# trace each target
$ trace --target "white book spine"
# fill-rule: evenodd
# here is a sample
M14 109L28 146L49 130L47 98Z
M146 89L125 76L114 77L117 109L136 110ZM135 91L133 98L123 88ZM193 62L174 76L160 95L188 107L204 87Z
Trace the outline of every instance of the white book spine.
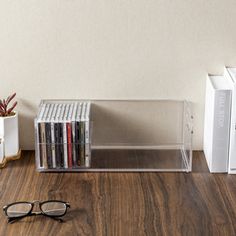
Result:
M213 86L212 79L208 78L207 80L206 93L205 117L204 138L204 151L207 162L210 172L227 172L228 168L228 155L229 139L229 135L231 104L231 90L227 89L217 89Z
M229 83L231 84L232 88L232 95L231 112L231 116L230 135L229 154L229 158L228 173L232 174L236 174L236 73L233 73L233 71L236 71L235 68L229 68L227 69L225 68L224 74Z
M230 116L231 95L231 91L216 91L215 106L214 130L214 134L213 147L214 145L213 153L213 157L218 157L213 161L212 162L212 168L214 171L214 169L218 172L227 172L228 168L228 158L229 138Z

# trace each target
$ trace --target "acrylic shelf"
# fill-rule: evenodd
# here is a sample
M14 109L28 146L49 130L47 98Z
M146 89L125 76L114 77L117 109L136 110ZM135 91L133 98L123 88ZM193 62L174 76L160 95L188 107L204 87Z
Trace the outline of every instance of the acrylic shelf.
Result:
M41 172L132 172L190 172L192 168L192 145L193 119L191 103L186 101L170 100L89 100L91 103L90 126L90 135L91 139L89 143L90 163L88 167L79 166L75 168L57 168L51 169L41 168L37 165L39 158L39 146L48 144L39 144L36 131L36 160L37 170ZM84 100L43 100L40 105L51 103L64 103L79 102ZM67 145L65 143L56 145ZM75 144L80 147L81 144Z

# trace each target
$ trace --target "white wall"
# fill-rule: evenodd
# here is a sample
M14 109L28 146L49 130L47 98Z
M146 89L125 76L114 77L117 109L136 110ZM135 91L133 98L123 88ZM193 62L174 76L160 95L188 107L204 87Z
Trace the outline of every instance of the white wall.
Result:
M0 8L0 97L6 96L10 93L16 91L18 96L20 117L20 128L21 144L24 149L34 148L33 143L34 136L33 127L33 121L40 99L45 98L155 98L188 99L194 103L195 122L194 149L202 149L204 105L205 81L206 72L221 73L224 65L236 65L236 1L232 0L99 0L21 0L5 1L1 0Z

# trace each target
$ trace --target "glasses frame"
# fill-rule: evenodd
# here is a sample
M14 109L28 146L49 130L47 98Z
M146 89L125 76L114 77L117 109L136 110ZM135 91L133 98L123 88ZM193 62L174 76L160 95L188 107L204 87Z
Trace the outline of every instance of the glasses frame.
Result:
M60 222L62 222L64 221L60 218L58 217L62 217L67 213L67 209L70 208L70 204L67 202L62 201L58 200L54 200L40 201L36 200L38 201L27 202L29 201L24 201L14 202L7 205L3 207L3 210L5 214L8 218L8 223L12 223L17 220L21 219L28 216L32 216L41 215L51 218ZM42 210L42 205L46 203L51 203L49 202L54 202L63 203L65 206L65 211L63 214L57 215L49 215ZM27 204L31 205L31 210L30 208L29 212L24 215L13 217L8 216L7 212L8 208L14 205L18 205L16 204ZM40 211L38 212L33 212L33 210L34 206L38 203Z

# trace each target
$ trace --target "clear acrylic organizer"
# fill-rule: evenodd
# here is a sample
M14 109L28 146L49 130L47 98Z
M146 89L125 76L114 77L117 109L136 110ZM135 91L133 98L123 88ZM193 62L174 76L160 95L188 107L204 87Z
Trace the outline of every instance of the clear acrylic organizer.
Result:
M38 115L35 121L35 128L36 166L38 171L43 172L67 172L65 171L74 172L146 172L190 172L192 168L192 145L193 119L191 103L186 101L170 100L89 100L91 104L89 139L89 143L81 142L71 144L70 150L77 154L86 149L86 157L84 163L76 161L76 154L74 156L75 164L71 166L64 165L65 161L62 149L66 148L68 153L68 143L45 143L39 142L38 125ZM62 154L56 157L58 164L53 168L44 161L40 159L40 153L43 149L46 154L56 147ZM43 100L40 104L64 103L79 102L84 100Z

